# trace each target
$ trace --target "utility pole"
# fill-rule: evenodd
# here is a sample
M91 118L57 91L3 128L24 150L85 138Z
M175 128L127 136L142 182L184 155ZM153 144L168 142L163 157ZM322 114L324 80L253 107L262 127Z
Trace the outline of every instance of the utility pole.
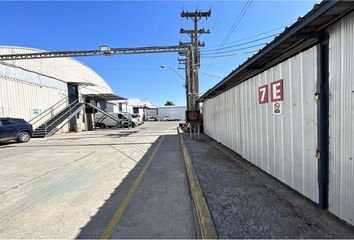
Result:
M186 101L187 109L191 109L190 92L191 94L191 73L190 75L191 66L190 61L191 63L190 53L190 49L185 50L187 51L182 51L182 50L178 52L179 55L185 57L183 58L178 58L179 65L184 65L183 67L179 67L179 69L185 69L185 85ZM189 43L184 43L180 42L179 45L181 47L189 45L191 46L191 44Z
M188 82L187 64L188 59L186 58L178 58L179 65L183 65L185 65L181 67L181 66L178 67L179 70L185 70L185 85L184 83L186 98L186 104L187 110L190 106L189 102L189 98L188 91L189 91L188 84L189 80ZM187 54L183 54L184 56ZM179 54L182 55L182 54L183 53Z
M191 91L188 94L187 98L189 98L190 103L189 109L194 109L197 107L195 103L197 98L199 97L199 79L200 57L200 52L199 47L204 47L205 45L204 43L200 43L198 39L200 34L209 34L210 30L202 28L203 29L198 29L198 21L203 18L207 19L207 18L211 16L211 9L207 12L198 11L192 12L187 12L183 11L181 14L181 18L189 18L193 19L194 23L194 29L190 30L180 29L180 34L188 34L191 38L191 46L193 47L190 52L186 57L191 60L190 63L190 71L189 76L190 82L187 83L188 87ZM187 65L186 68L187 71ZM187 52L188 53L188 49Z

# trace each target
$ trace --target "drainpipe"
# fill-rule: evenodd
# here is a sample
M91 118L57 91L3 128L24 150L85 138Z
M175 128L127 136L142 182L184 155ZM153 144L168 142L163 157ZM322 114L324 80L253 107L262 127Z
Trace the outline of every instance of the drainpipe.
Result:
M328 202L329 170L329 36L326 32L320 39L320 43L318 49L318 73L317 92L314 97L318 100L317 103L318 134L317 138L318 146L316 157L318 161L318 173L319 195L319 206L323 209L328 209Z

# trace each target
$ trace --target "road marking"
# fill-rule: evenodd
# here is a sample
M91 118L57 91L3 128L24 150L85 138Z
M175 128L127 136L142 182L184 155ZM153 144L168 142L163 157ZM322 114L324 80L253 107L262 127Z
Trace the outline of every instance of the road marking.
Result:
M117 209L108 225L107 225L100 238L101 239L109 239L117 225L118 225L122 215L127 207L135 192L137 188L140 184L144 176L146 171L153 159L162 142L164 138L164 134L161 138L161 139L151 155L145 164L143 168L133 183L127 194L124 198L120 205Z
M178 133L183 155L184 161L186 168L190 189L194 206L197 216L198 223L200 236L203 239L217 239L217 235L214 224L212 220L210 212L202 191L199 181L192 162L191 158L189 154L186 146L184 142L182 134L179 133L179 129L177 128Z

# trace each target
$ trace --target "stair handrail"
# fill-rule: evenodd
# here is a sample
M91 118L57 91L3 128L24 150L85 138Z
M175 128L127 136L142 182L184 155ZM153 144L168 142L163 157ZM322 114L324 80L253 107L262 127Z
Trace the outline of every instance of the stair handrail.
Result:
M89 103L85 103L87 107L88 106L92 108L97 110L98 111L99 111L112 119L118 122L121 121L120 119L116 117L101 109L96 106L93 105Z
M42 119L50 113L52 113L59 107L64 103L67 102L63 100L67 100L67 96L66 96L48 108L40 114L36 116L30 120L29 119L29 123L33 125L40 121Z
M49 123L54 118L60 114L64 112L65 112L65 110L78 100L76 100L70 104L67 104L64 108L57 112L54 116L43 123L42 122L41 126L44 125L44 126L48 125L48 121Z
M127 122L127 121L120 119L114 116L113 116L107 112L89 103L85 103L85 105L97 110L98 111L99 111L108 117L116 121L117 121L118 124L124 124L124 122ZM128 127L128 129L131 124L131 121L128 120Z
M70 114L72 113L72 109L76 107L76 106L82 102L78 101L80 100L78 99L68 105L67 107L69 107L69 109L65 111L60 112L60 114L65 114L69 112L70 112ZM59 118L57 119L48 125L47 122L48 124L48 120L45 124L44 122L45 126L45 135L47 135L47 131L48 127L49 127L55 123L62 118Z
M97 120L99 121L94 121L94 122L93 126L95 130L97 123L100 123L106 119L108 117L106 115L102 115L102 117Z

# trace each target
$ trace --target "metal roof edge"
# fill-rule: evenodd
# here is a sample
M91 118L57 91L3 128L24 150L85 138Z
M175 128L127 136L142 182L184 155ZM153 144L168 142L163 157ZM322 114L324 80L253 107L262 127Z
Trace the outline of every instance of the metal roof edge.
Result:
M241 64L234 70L222 80L213 87L207 91L201 96L197 100L197 102L201 102L205 99L209 97L214 97L210 95L218 95L216 89L223 86L234 78L238 74L260 58L265 55L280 44L294 35L299 31L334 7L338 4L345 1L340 0L336 1L323 1L317 4L315 4L313 8L302 17L299 17L297 21L290 26L285 28L285 30L276 37L273 40L251 57Z
M95 74L102 80L103 80L113 93L113 89L111 87L103 77L89 66L86 64L72 57L61 57L77 63L83 67L87 68L87 69ZM50 51L46 50L35 48L23 46L18 46L4 45L0 45L0 48L16 49L21 50L27 50L37 52L48 52ZM59 80L62 81L64 80ZM52 78L54 78L53 76ZM106 88L105 86L104 88Z

